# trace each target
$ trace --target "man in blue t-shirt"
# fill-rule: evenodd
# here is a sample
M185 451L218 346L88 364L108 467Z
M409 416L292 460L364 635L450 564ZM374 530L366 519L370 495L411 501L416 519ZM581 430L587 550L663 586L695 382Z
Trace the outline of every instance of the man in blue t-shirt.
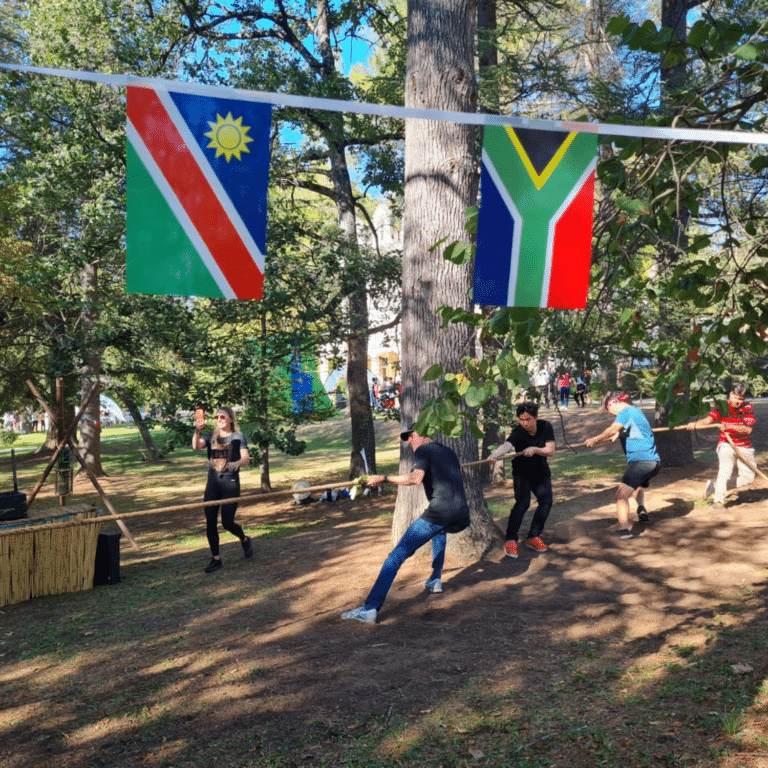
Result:
M403 475L370 475L367 485L374 488L388 482L397 485L423 485L429 503L423 514L413 522L384 562L379 575L363 605L342 614L341 619L353 619L366 623L376 623L378 615L396 575L404 561L431 539L433 552L432 573L423 586L430 593L442 593L441 575L444 562L447 533L459 533L470 524L469 511L462 480L460 464L456 453L448 447L419 435L411 429L401 433L401 440L408 443L415 452L411 472Z
M589 448L598 443L619 438L626 454L627 468L619 484L616 494L616 505L619 527L617 534L619 538L628 539L633 537L629 524L629 498L636 498L638 519L642 522L648 521L648 513L644 505L644 489L648 487L651 479L659 472L661 465L652 429L645 416L640 409L632 405L629 395L609 393L604 400L604 406L607 411L616 417L615 422L597 436L589 439L584 443Z

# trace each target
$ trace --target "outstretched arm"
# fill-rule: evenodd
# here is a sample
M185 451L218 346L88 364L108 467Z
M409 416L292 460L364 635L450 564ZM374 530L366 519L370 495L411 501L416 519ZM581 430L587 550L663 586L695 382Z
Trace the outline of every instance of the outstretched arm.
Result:
M407 474L401 475L375 475L369 476L367 485L371 487L376 487L385 483L401 485L418 485L422 484L424 476L424 470L416 469Z
M599 443L611 440L622 431L623 427L620 423L614 422L600 434L585 441L585 446L590 448Z

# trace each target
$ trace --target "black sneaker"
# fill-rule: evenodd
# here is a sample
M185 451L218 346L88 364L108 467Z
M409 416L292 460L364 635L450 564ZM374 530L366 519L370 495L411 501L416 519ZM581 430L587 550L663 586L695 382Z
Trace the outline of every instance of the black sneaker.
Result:
M244 551L244 557L247 559L252 559L254 552L252 544L250 537L246 537L241 543Z
M634 537L630 529L619 529L616 534L619 539L630 539Z
M647 509L642 505L637 507L637 512L638 520L642 522L648 522L649 516Z
M221 559L212 558L208 566L204 569L206 573L212 573L222 569L223 565Z

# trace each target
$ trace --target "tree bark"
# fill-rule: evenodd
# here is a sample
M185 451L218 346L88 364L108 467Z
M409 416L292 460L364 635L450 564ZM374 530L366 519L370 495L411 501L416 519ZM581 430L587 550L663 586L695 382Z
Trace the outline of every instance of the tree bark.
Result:
M414 422L426 400L440 392L436 382L422 382L423 373L429 365L439 361L446 372L459 372L463 367L462 357L474 355L475 339L474 330L459 323L442 330L435 312L443 304L471 309L472 274L470 265L457 266L443 259L441 249L430 250L445 237L448 242L467 239L463 226L466 209L476 202L479 173L475 127L453 123L410 119L406 123L405 160L402 358L402 411L404 428ZM475 112L478 103L474 67L476 11L474 0L408 0L408 42L405 101L407 107ZM460 560L476 560L501 543L501 535L487 511L477 468L466 470L464 477L472 523L464 533L449 537L450 554ZM398 490L392 533L394 543L425 507L423 488L402 486ZM467 429L460 439L436 437L457 452L461 464L477 460L478 442ZM400 472L408 472L412 461L411 448L401 447Z
M84 266L83 277L85 298L81 316L85 349L84 356L84 363L81 370L81 403L85 402L94 387L99 388L101 350L93 344L93 331L98 320L98 267L94 262ZM96 393L91 399L81 423L79 449L87 466L96 477L106 475L101 463L100 442L100 401L98 388Z
M691 433L686 430L672 430L655 433L655 439L662 467L679 467L691 463L695 460L693 452Z
M657 433L657 446L663 466L682 466L694 460L691 433L686 431L666 433ZM660 66L662 107L672 115L678 112L686 100L680 101L686 75L686 62L679 62L671 67L663 67L663 51ZM677 41L683 44L687 35L687 14L690 4L685 0L661 0L661 23L672 30ZM666 260L670 269L679 259L681 253L686 252L688 247L687 226L690 213L685 207L678 206L674 218L674 231L666 249ZM672 402L662 403L656 402L654 426L659 427L668 426ZM667 324L664 319L665 314L662 310L662 325L659 331L662 336L669 336L679 333L678 329ZM673 360L661 360L660 366L675 365ZM681 394L684 399L688 399L689 391L687 387ZM661 307L668 303L664 298ZM670 310L669 317L673 314Z
M49 425L45 441L35 452L35 454L47 452L53 452L57 447L59 440L64 436L59 434L57 421L54 418ZM73 380L62 377L64 389L64 408L63 421L64 425L63 429L66 430L71 424L76 415L76 410L74 405L71 401L69 396L74 397L74 392L69 392L68 382ZM51 379L48 397L48 404L58 416L58 410L56 384L56 379ZM72 437L73 441L77 440L76 430Z
M270 476L269 461L269 440L259 441L258 447L259 455L260 477L260 487L263 492L267 493L272 491Z
M365 451L370 473L376 472L375 433L368 388L367 367L369 322L366 285L362 280L348 299L349 327L347 342L347 393L352 445L349 474L350 479L359 476L365 472L361 451ZM339 226L349 247L348 258L354 261L360 258L358 244L353 191L344 146L342 141L345 136L344 116L330 113L326 118L332 127L324 133L329 149L329 159ZM319 48L323 63L323 76L329 78L336 77L336 63L331 44L328 23L328 0L317 0L318 19L317 30Z

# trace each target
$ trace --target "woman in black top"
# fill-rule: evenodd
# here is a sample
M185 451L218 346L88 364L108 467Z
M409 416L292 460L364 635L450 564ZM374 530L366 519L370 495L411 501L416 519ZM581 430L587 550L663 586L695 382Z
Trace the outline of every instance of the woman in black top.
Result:
M219 407L215 417L216 426L213 433L207 433L201 437L200 433L205 424L205 418L198 419L195 424L195 430L192 440L192 447L196 450L206 448L208 453L208 479L204 495L204 501L218 501L240 497L239 467L247 465L250 459L246 438L240 433L234 413L230 407ZM246 559L253 557L253 549L250 537L246 536L241 526L234 522L237 503L221 504L216 503L205 507L206 531L212 555L211 561L205 569L206 574L220 570L223 566L219 552L218 513L221 508L222 527L240 539Z

